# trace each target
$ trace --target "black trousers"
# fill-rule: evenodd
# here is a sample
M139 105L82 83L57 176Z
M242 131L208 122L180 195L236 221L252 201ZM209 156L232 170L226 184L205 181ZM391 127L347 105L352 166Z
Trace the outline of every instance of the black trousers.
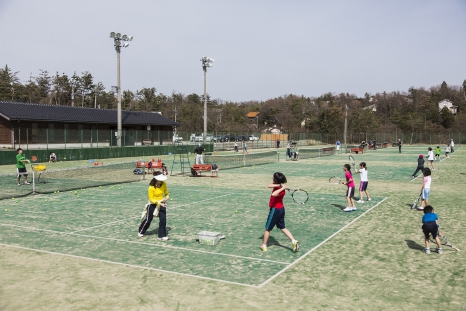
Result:
M421 174L424 169L424 166L417 166L416 170L415 171L415 172L411 175L415 177L418 172L421 171Z
M149 228L154 216L153 215L154 211L156 207L156 204L151 204L150 206L149 204L148 212L146 217L141 223L139 227L139 233L144 234L148 229ZM165 237L167 236L166 223L166 208L164 207L160 207L159 216L159 220L158 237L160 238Z

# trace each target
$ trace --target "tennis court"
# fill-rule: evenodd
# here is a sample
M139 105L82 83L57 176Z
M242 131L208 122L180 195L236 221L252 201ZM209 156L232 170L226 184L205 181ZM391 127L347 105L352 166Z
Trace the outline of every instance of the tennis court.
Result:
M341 195L331 194L312 194L310 198L312 204L298 205L288 201L287 215L288 227L300 240L301 252L292 254L290 242L279 230L273 231L269 251L262 254L259 248L267 214L267 199L269 191L206 188L170 185L172 199L169 205L169 235L171 240L167 243L162 243L156 239L157 219L142 240L136 236L143 204L147 201L144 197L148 182L133 183L40 195L5 201L3 205L9 211L1 214L0 229L1 243L16 245L27 248L129 265L244 285L260 286L275 275L290 266L326 239L381 202L383 198L375 198L355 213L342 213ZM227 237L215 246L201 245L196 241L197 233L204 230L220 232ZM140 193L139 199L125 200L132 193ZM27 205L29 212L23 211Z
M157 218L143 238L137 236L140 215L147 200L147 180L39 194L1 200L0 225L0 269L6 280L3 292L24 292L23 282L11 277L25 278L40 288L55 278L65 287L87 292L93 288L101 288L106 295L91 294L107 302L103 304L86 300L82 294L73 294L56 287L56 293L25 295L23 303L51 307L64 305L51 301L57 294L76 309L104 309L108 304L125 309L149 309L155 305L165 309L260 309L289 304L289 309L322 309L341 308L354 310L395 308L400 309L460 309L464 302L463 254L447 249L442 256L422 254L423 242L420 224L421 213L409 209L421 185L421 178L411 180L418 154L426 154L427 147L404 147L400 155L395 147L354 155L356 163L367 162L372 201L357 205L358 212L343 213L345 186L329 184L328 178L335 175L343 178L342 164L349 163L347 153L295 161L284 161L284 150L280 150L280 162L256 164L223 170L221 164L219 178L197 178L170 176L167 182L171 198L167 213L169 242L157 241ZM434 164L438 167L433 175L434 195L431 202L442 221L444 231L461 250L465 247L460 238L461 224L466 215L459 203L460 185L445 182L449 175L466 182L466 170L460 175L466 158L459 146L453 157ZM276 228L272 232L267 253L259 250L268 211L267 205L270 192L266 187L275 171L286 173L289 188L304 188L311 196L305 205L294 204L288 193L285 197L286 226L301 243L300 251L293 254L289 240ZM204 230L220 232L226 237L214 246L196 243L197 233ZM148 294L161 283L171 293L166 296ZM436 302L419 302L420 293L411 289L417 286L424 288L422 296L432 297ZM425 265L442 265L441 273L431 273L425 270ZM16 307L20 303L8 298L0 306ZM283 293L275 297L259 298L270 291ZM79 271L93 269L88 277ZM387 287L387 283L398 284L395 288ZM53 184L53 175L49 174L48 181ZM25 276L32 273L37 275L31 279Z

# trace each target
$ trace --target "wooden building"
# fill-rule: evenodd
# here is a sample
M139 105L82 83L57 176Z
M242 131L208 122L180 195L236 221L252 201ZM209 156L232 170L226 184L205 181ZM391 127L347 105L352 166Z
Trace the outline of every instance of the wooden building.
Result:
M21 103L0 101L0 146L14 148L19 145L37 145L52 144L58 146L80 147L117 146L117 141L115 134L117 130L117 110L98 109L63 106ZM165 141L172 141L173 129L180 124L169 119L158 113L131 111L122 111L122 127L123 131L122 146L136 146L144 144L161 144Z

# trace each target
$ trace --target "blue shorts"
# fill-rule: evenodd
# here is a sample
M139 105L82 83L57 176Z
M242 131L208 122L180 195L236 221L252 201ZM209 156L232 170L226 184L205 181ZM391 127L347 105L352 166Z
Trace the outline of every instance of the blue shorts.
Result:
M360 184L359 191L363 191L367 190L368 182L369 181L361 181Z
M285 211L284 207L282 208L272 208L274 207L270 208L269 213L265 227L265 230L270 231L276 226L280 229L285 229Z
M427 200L429 197L430 192L430 188L424 188L423 191L422 195L422 199L423 199Z

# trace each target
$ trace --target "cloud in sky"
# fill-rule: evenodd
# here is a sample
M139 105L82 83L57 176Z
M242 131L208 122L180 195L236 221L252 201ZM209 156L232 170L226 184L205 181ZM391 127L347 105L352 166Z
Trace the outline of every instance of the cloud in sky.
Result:
M251 1L235 0L126 1L118 0L110 1L4 0L0 2L0 26L3 44L0 50L0 66L8 65L25 82L31 75L38 76L39 69L71 75L88 71L109 90L112 85L116 85L116 54L109 33L113 31L133 35L134 39L121 54L121 74L122 88L134 91L143 87L155 87L161 93L170 94L174 91L186 94L203 92L203 75L200 58L206 56L215 58L214 66L207 72L207 90L211 97L235 101L264 100L286 94L317 96L327 92L337 93L346 92L362 96L365 92L406 91L410 86L429 87L446 81L450 85L461 85L466 76L466 63L464 55L466 48L466 2L461 0L437 1L430 0L394 1L321 1L301 0L289 1L265 0Z

